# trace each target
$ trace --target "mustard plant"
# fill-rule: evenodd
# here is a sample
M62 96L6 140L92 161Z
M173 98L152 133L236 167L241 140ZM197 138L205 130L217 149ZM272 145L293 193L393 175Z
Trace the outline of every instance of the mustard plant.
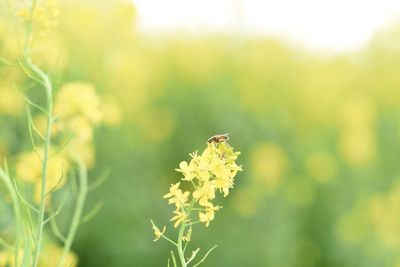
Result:
M35 84L35 88L40 88L45 97L44 105L37 104L24 92L15 86L25 100L27 105L28 132L32 147L32 150L21 153L15 165L15 171L10 170L6 160L0 170L0 180L4 182L9 195L13 210L14 228L13 238L0 239L0 266L19 267L31 266L52 267L65 267L77 266L77 258L70 250L79 225L89 220L99 209L99 205L83 217L84 205L88 192L100 184L103 179L97 180L92 185L88 183L87 170L93 163L93 128L102 121L101 103L95 92L94 87L86 83L77 82L65 84L55 94L54 85L50 75L32 59L34 39L40 38L50 30L57 25L58 9L56 0L47 0L40 2L36 0L30 2L22 1L16 6L15 12L22 20L26 30L18 63L27 78ZM60 230L56 219L63 209L66 202L71 199L75 199L74 208L64 233ZM56 208L52 199L54 194L65 186L68 179L77 182L75 186L75 198L69 197L72 190L65 190ZM33 194L26 193L28 187L33 189ZM46 229L52 230L46 235Z
M190 154L191 158L190 162L182 161L176 171L183 175L180 182L171 185L168 193L164 195L170 205L174 206L173 216L170 221L172 221L174 228L179 228L176 241L166 235L166 225L160 230L151 219L151 222L155 237L154 242L162 238L171 243L177 252L180 265L179 266L186 267L190 265L194 267L199 265L204 262L207 257L216 247L216 245L210 248L201 259L196 261L196 258L200 250L199 248L192 251L191 254L187 254L187 247L192 238L193 226L198 223L202 224L207 228L214 219L215 215L222 207L214 203L218 191L224 198L228 196L234 184L234 178L239 171L242 171L242 167L237 165L236 161L240 152L234 152L233 148L224 140L219 141L209 140L205 149L200 155L196 152ZM171 259L168 259L168 267L172 261L172 266L177 267L178 263L176 259L174 251L171 251Z

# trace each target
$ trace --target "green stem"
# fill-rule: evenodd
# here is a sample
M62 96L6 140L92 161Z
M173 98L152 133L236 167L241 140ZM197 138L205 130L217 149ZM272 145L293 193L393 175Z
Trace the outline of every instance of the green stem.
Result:
M65 261L71 248L72 243L79 225L83 210L84 205L88 190L87 173L86 169L84 165L81 161L78 161L79 169L80 173L80 177L79 182L80 180L79 188L80 188L76 204L75 210L73 215L71 224L67 238L64 245L63 252L57 267L61 267L64 266Z
M29 68L39 76L43 81L46 92L47 102L47 124L45 136L44 150L44 154L42 160L41 194L40 197L39 213L37 225L36 236L37 244L36 248L34 252L33 263L33 267L36 267L37 265L40 252L42 238L44 225L44 219L46 207L46 186L48 170L49 153L51 142L51 132L53 120L53 114L52 116L53 106L53 97L52 93L53 91L52 84L49 77L38 67L31 62L29 58L25 58L25 62Z
M181 263L182 267L186 267L187 266L186 261L184 255L183 247L182 244L182 240L184 232L186 226L186 222L184 221L183 221L180 228L179 232L177 245L178 253Z
M184 254L183 241L183 237L185 229L187 225L186 221L183 221L180 228L178 236L177 247L179 258L181 262L182 267L187 267L187 265ZM192 199L192 200L189 207L187 211L187 217L189 218L191 212L195 203L195 199Z
M15 251L15 266L18 266L18 258L19 248L21 244L21 235L23 228L22 230L21 212L20 208L17 194L9 176L4 170L0 168L0 176L6 185L10 193L12 200L13 208L16 222L15 225L17 230L16 231Z

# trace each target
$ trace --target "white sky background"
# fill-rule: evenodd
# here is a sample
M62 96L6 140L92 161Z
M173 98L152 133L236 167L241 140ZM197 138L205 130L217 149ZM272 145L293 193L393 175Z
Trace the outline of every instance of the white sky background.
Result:
M139 19L139 30L146 33L185 32L196 33L218 32L222 31L238 33L282 36L290 40L313 49L340 51L354 50L368 42L375 32L394 22L400 22L400 0L132 0L137 8Z

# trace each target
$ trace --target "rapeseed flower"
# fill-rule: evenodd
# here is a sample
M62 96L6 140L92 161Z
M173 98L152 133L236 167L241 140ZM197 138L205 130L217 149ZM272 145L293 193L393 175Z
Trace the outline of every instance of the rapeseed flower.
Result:
M171 185L168 192L163 197L167 199L169 204L175 205L173 216L170 221L174 223L174 228L179 227L178 239L176 242L166 236L164 227L162 231L151 221L155 236L154 242L162 237L175 246L176 246L182 266L187 266L196 256L199 250L195 250L189 258L185 254L185 250L188 244L191 240L192 232L192 225L199 223L203 223L207 228L215 217L215 213L223 207L213 203L218 191L226 198L234 185L234 178L239 171L243 168L235 163L240 152L234 152L233 148L225 141L208 141L207 146L204 151L200 154L196 152L189 154L191 158L190 162L184 161L180 162L176 171L182 174L181 181ZM200 262L194 266L204 261L207 256L216 246L214 246L208 251ZM183 191L182 188L189 188L189 191Z
M168 203L176 205L175 216L170 220L175 222L175 228L184 221L191 221L190 214L191 209L198 204L200 222L208 226L213 219L215 213L222 207L216 206L211 202L215 199L217 191L223 194L224 198L229 195L229 190L234 186L234 178L238 172L243 169L239 166L235 162L240 152L234 152L232 147L224 141L220 143L209 143L203 152L199 154L196 152L190 154L192 159L189 162L183 161L179 164L179 168L174 169L183 174L182 181L189 182L193 188L192 192L188 191L184 192L180 189L181 182L172 184L168 193L163 196L168 199ZM189 205L189 198L191 194L191 201Z
M164 226L162 231L160 231L160 229L156 226L152 220L151 221L152 225L152 229L154 230L155 239L152 241L157 241L162 236L166 230L166 226Z

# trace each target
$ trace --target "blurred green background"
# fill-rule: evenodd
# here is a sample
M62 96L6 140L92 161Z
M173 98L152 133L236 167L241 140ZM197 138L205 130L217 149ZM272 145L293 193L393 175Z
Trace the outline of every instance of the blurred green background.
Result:
M309 266L337 267L400 266L400 28L395 25L378 34L362 49L353 53L335 54L314 53L277 39L225 35L187 36L180 34L165 36L144 36L135 31L136 10L129 2L118 0L100 1L74 1L61 2L60 24L54 37L45 42L44 58L49 61L46 66L55 69L58 85L69 81L93 82L100 94L113 100L120 110L113 111L115 125L98 129L96 133L96 165L89 173L93 179L109 168L110 178L89 197L88 208L103 200L104 207L94 219L80 228L73 250L78 253L80 267L165 266L170 248L168 243L161 241L154 243L150 219L161 225L168 224L172 209L162 197L168 190L170 184L181 176L174 171L180 161L189 159L188 153L204 149L206 139L215 133L231 133L230 145L242 153L238 161L245 170L237 175L235 187L229 197L221 201L223 208L208 228L195 226L192 246L205 250L217 243L219 247L209 256L204 266L304 267ZM23 115L10 116L17 102L7 108L8 98L0 98L0 124L0 157L11 156L18 151L19 141L25 130ZM16 50L7 34L0 33L1 50L6 53ZM14 76L2 66L0 76L5 87ZM62 59L54 59L60 50Z

